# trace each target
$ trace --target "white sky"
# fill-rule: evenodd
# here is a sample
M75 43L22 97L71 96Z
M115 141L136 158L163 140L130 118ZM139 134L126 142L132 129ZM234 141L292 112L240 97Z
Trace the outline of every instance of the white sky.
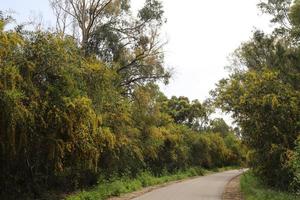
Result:
M165 29L167 33L169 42L166 48L166 65L175 68L175 74L171 82L168 86L162 88L168 96L172 95L181 96L179 95L187 96L192 99L198 99L203 100L208 97L208 92L215 87L215 84L221 79L227 76L227 71L223 68L229 64L227 57L244 41L246 41L250 38L255 27L264 30L269 29L269 19L261 15L256 6L259 0L205 0L187 0L183 1L173 0L163 0L168 21Z
M242 42L247 40L251 37L252 33L255 28L269 30L269 20L266 16L262 16L256 6L259 0L186 0L162 0L164 5L165 15L168 21L164 28L163 33L166 36L168 43L165 48L166 54L166 66L174 69L174 75L169 85L161 87L167 96L186 96L192 99L198 99L202 101L209 96L209 91L214 88L217 82L228 75L224 67L228 65L228 57ZM16 17L19 22L27 20L32 13L36 15L43 15L46 26L50 24L54 21L49 5L48 0L0 0L0 10L4 10L11 9L16 11ZM134 8L141 6L144 0L131 0Z

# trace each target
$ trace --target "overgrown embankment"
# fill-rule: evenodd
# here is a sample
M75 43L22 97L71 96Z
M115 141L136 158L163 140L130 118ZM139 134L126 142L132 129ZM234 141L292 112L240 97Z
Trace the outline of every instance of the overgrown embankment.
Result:
M271 188L265 185L250 171L241 176L241 189L245 200L299 200L300 196L290 193L276 190L275 188Z

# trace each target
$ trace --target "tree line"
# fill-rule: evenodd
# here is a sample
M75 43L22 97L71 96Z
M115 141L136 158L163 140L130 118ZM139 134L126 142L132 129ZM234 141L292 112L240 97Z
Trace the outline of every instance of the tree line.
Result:
M163 46L159 34L160 28L165 21L161 2L154 0L147 0L135 17L130 8L130 2L126 0L70 0L64 1L56 0L50 2L57 16L57 26L55 30L28 30L21 24L11 29L6 28L14 19L0 11L0 173L0 197L6 199L37 199L45 192L50 190L71 191L96 184L99 177L107 179L124 175L134 177L146 170L158 176L166 171L173 172L193 166L210 168L241 164L245 160L246 148L230 127L221 119L211 120L212 107L210 102L191 101L185 97L176 97L168 98L159 90L158 82L168 82L171 72L163 66Z
M216 104L225 111L230 112L237 123L242 129L243 140L250 149L249 157L251 166L258 177L266 184L281 190L288 190L299 194L300 189L300 97L300 56L299 35L300 20L299 16L300 12L300 0L264 0L258 5L264 14L268 14L272 17L271 21L274 25L274 29L272 33L268 34L261 31L255 31L251 40L242 44L235 52L232 67L233 72L229 78L220 81L216 90L212 91Z

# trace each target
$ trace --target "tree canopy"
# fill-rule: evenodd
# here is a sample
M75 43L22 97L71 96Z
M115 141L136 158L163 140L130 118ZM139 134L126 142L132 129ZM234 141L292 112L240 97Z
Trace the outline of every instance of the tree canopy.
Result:
M204 167L209 168L238 165L245 161L245 152L237 149L246 149L240 140L232 133L225 135L208 131L211 109L207 103L196 100L191 101L186 97L176 97L168 98L159 90L158 81L162 78L168 78L167 71L163 65L163 52L157 42L159 27L163 23L161 2L148 0L135 19L129 18L129 1L74 1L53 1L53 6L58 14L60 23L56 31L28 30L21 26L11 29L5 29L11 18L0 13L0 164L0 199L42 199L44 193L50 191L69 192L94 185L101 179L108 180L126 175L133 178L146 170L157 176L165 172L170 173L190 167ZM72 34L62 33L68 15L77 18L77 22L87 38L80 40Z
M219 82L217 89L212 92L215 99L215 103L226 112L231 112L233 117L242 129L243 139L253 151L250 156L251 160L251 165L256 173L266 184L282 189L288 189L299 193L299 164L296 168L294 164L298 153L297 140L300 135L300 92L299 88L300 76L299 44L297 20L299 3L298 1L292 2L288 0L262 1L259 6L264 12L273 15L272 23L278 23L272 34L267 34L261 31L256 31L250 41L244 43L236 50L235 55L236 65L232 67L237 69L228 79L224 79Z
M161 42L160 29L165 21L163 14L163 10L161 2L154 0L146 0L144 5L138 12L137 16L133 16L130 6L129 0L87 0L83 1L73 0L51 0L53 7L57 14L57 26L61 26L59 22L63 21L67 24L69 16L75 30L79 29L79 33L76 39L80 41L81 48L85 55L89 55L94 54L116 71L120 77L118 84L123 87L125 94L131 93L136 85L143 85L154 81L161 80L167 83L170 76L170 71L164 67L163 59L164 57L163 48L164 42ZM65 27L62 34L67 34L68 27Z

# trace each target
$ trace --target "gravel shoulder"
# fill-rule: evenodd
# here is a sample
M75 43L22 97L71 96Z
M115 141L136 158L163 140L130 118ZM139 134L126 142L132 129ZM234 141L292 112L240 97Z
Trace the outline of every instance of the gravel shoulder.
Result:
M241 190L240 185L240 180L241 176L239 175L230 180L227 184L223 193L222 200L244 200Z

